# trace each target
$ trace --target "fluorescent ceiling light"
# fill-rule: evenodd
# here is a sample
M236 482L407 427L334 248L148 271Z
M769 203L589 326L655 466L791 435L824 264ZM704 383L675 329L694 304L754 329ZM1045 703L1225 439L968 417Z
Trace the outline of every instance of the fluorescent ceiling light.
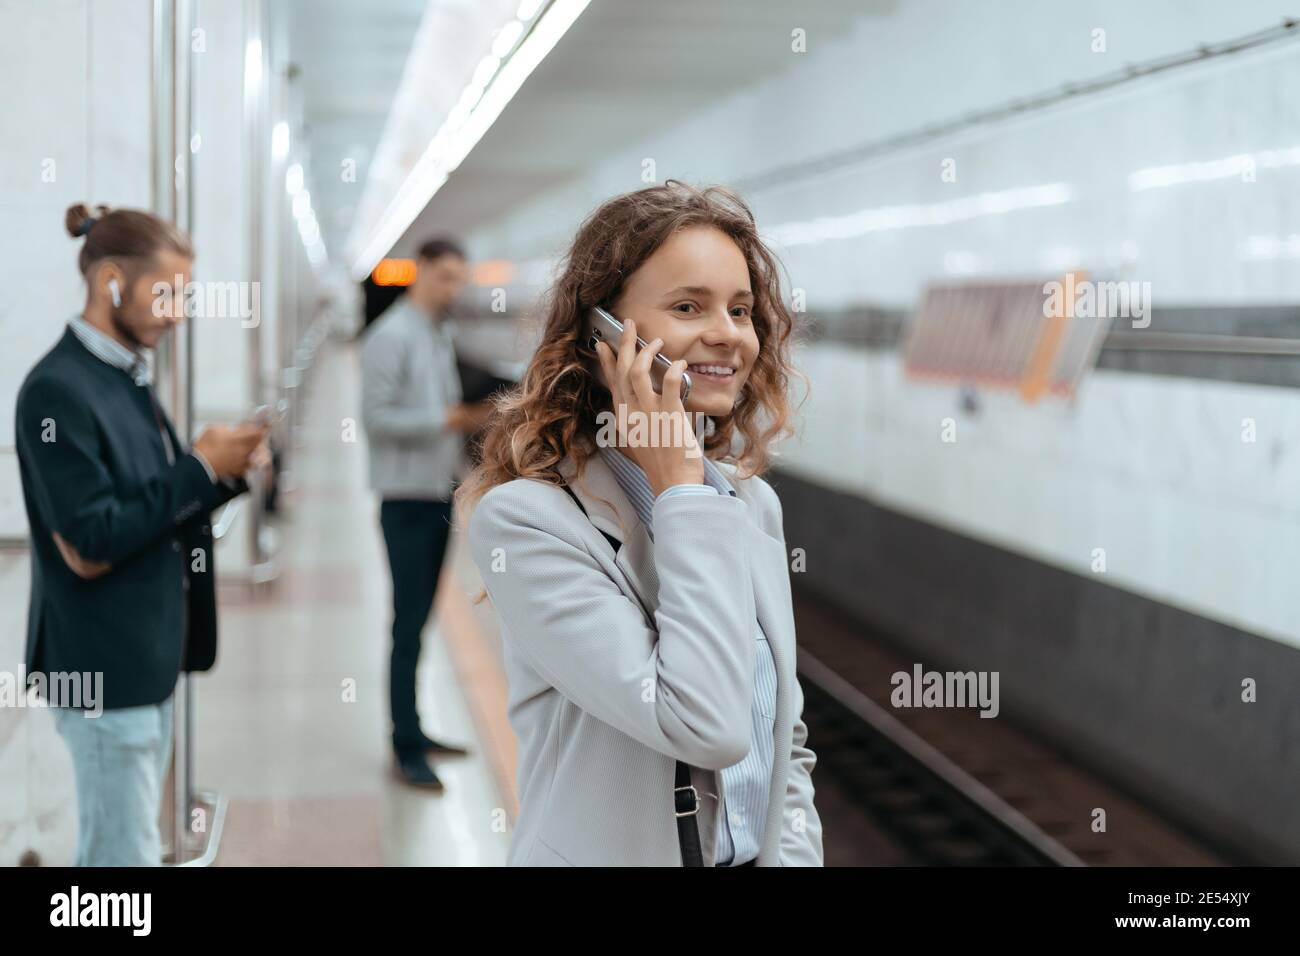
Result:
M553 48L587 7L591 0L553 0L525 38L502 64L496 56L486 56L460 100L431 140L428 148L410 171L379 219L379 223L353 262L353 277L359 281L364 279L407 230L436 193L496 120L533 71Z
M505 25L498 34L492 45L492 55L498 59L503 58L511 51L524 30L524 24L518 19L514 19Z

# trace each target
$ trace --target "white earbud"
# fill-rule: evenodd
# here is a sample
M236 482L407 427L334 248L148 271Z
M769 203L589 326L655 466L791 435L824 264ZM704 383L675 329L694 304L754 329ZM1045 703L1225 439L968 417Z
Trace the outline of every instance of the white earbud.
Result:
M116 279L110 279L108 285L111 297L114 307L120 308L122 303L120 287Z

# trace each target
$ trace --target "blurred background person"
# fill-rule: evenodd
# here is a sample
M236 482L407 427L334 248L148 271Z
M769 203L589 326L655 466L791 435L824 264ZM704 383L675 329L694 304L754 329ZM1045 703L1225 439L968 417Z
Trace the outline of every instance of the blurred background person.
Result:
M18 395L15 430L24 501L31 530L32 572L26 663L29 674L102 674L102 715L52 698L58 728L72 754L79 822L76 864L86 866L149 866L161 863L158 802L172 742L172 699L179 672L211 669L216 651L215 570L209 512L248 489L242 474L270 463L263 426L209 426L187 451L153 393L146 355L184 316L181 287L188 286L193 252L187 236L146 211L100 209L95 217L80 203L68 209L65 224L71 236L85 239L77 262L88 287L85 305L56 344L30 371Z
M478 428L483 412L463 404L453 340L445 319L467 281L467 262L462 248L447 238L426 240L417 253L417 277L404 295L365 330L362 348L362 417L369 445L371 486L381 496L380 521L391 571L393 606L390 690L393 747L398 775L411 784L438 791L444 786L424 755L464 756L466 749L429 738L420 727L416 698L416 678L423 630L432 609L450 533L451 498L462 456L464 437Z

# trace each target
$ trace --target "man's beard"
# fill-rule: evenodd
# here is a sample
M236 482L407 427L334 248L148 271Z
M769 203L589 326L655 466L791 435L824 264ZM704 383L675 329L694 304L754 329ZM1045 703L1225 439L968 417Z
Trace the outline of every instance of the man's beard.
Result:
M123 312L129 303L128 297L124 294L122 307L110 306L110 321L117 334L135 350L140 350L148 348L139 338L123 317Z

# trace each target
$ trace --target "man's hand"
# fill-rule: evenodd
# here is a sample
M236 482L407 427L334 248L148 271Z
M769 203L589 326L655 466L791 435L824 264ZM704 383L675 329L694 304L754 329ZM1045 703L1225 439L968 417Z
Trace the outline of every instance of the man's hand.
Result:
M259 445L264 444L270 426L247 423L233 426L215 425L207 427L193 444L193 448L201 454L211 467L219 479L242 476L250 467L252 458Z
M90 561L82 558L72 545L67 542L59 533L53 532L53 538L63 558L69 569L82 578L88 580L96 578L108 572L111 568L111 564L103 561Z
M471 424L471 419L468 408L463 404L457 404L448 409L446 417L446 425L453 430L460 432L466 432Z
M269 472L273 462L273 458L268 441L264 440L254 449L248 460L247 469L244 474L245 480L252 481L255 476L265 477Z
M467 434L474 434L490 417L494 410L491 403L486 401L469 405L463 404L458 404L449 409L447 416L447 425L454 430Z

